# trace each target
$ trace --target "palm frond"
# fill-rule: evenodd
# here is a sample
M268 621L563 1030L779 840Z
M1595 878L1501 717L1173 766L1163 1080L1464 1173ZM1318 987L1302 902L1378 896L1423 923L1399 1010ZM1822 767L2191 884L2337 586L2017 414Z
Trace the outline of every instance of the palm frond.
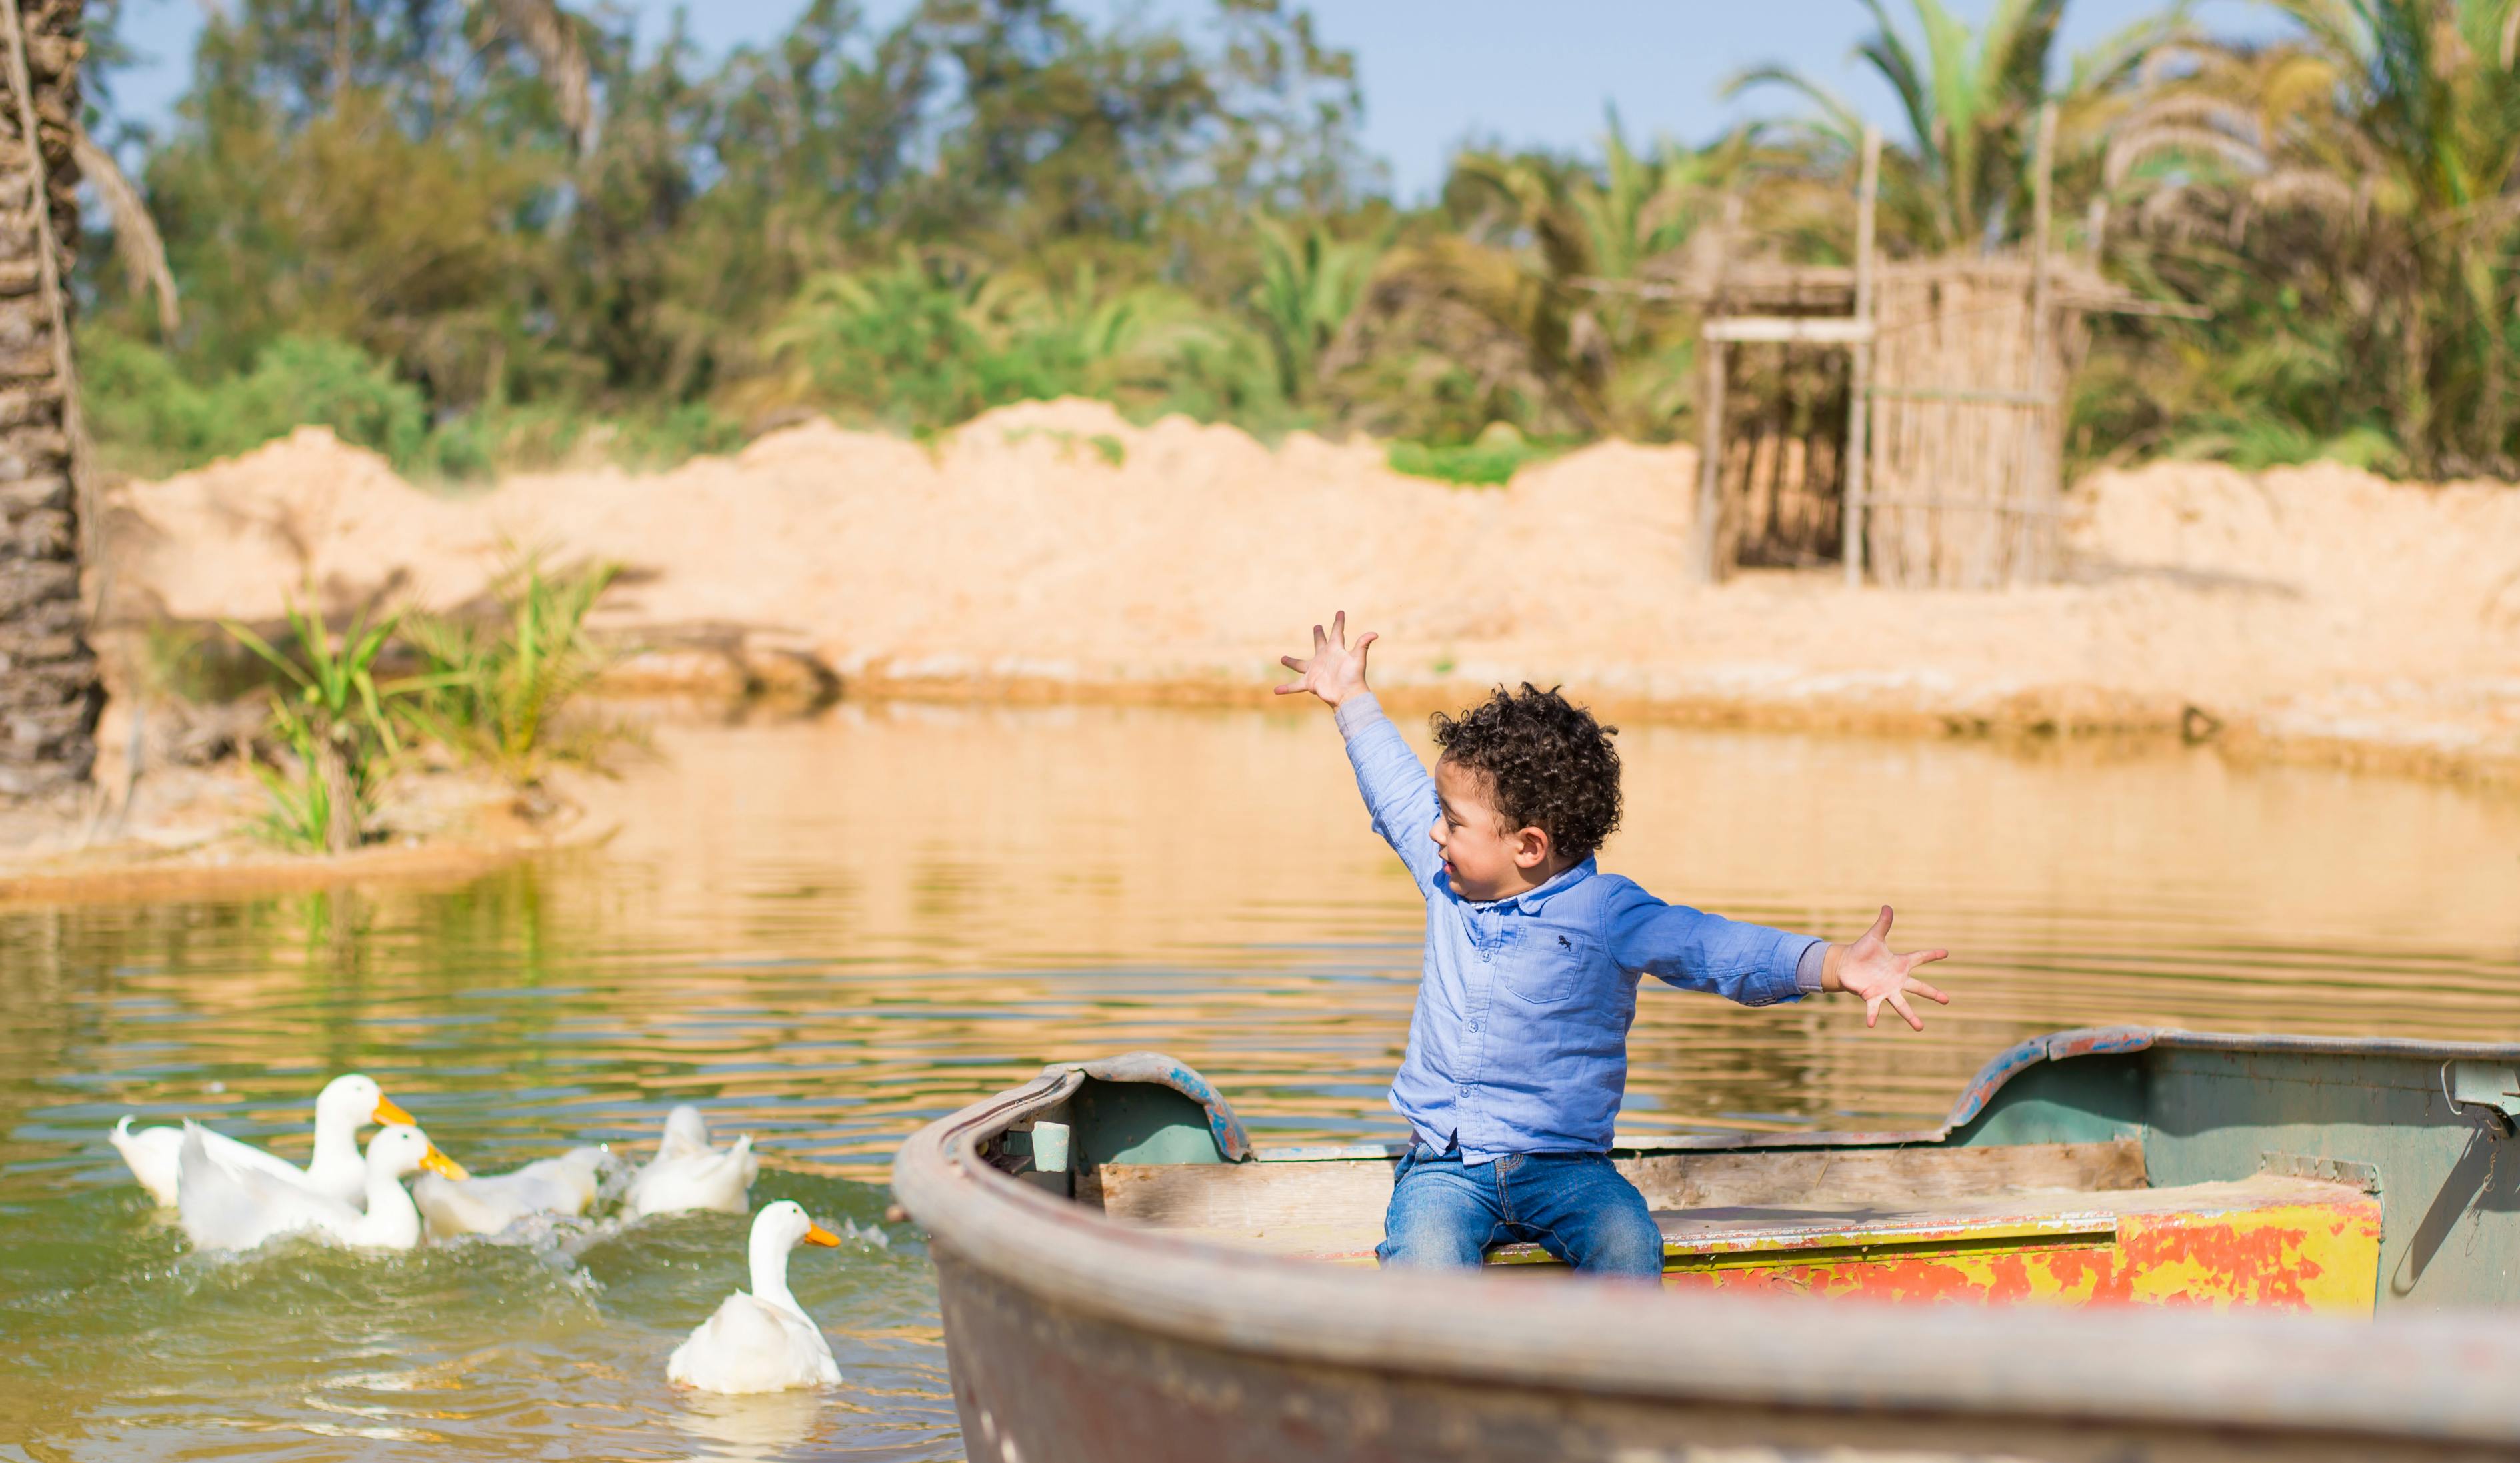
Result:
M1818 110L1819 117L1791 120L1786 126L1814 127L1832 140L1842 143L1849 151L1859 147L1865 121L1859 111L1844 97L1821 83L1788 67L1771 64L1746 69L1726 81L1720 95L1729 100L1760 86L1778 85L1798 93Z
M591 65L573 17L555 0L493 0L499 23L533 57L544 83L551 88L558 114L581 152L592 145L595 124Z
M181 326L178 290L167 259L164 244L143 195L107 150L96 144L83 126L73 130L72 153L80 174L97 189L112 224L114 252L135 292L145 291L154 297L160 332L170 338Z
M2141 163L2166 155L2185 159L2208 158L2223 161L2242 176L2265 173L2268 160L2260 150L2221 129L2171 122L2159 122L2122 132L2112 143L2105 157L2103 178L2110 188L2121 186Z

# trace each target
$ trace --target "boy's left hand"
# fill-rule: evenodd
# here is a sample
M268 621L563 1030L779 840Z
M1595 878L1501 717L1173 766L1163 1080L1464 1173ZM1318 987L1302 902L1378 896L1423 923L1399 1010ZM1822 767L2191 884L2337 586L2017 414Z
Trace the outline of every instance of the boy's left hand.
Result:
M1905 998L1910 992L1948 1005L1950 996L1909 973L1917 966L1947 958L1949 951L1940 948L1902 954L1893 953L1886 940L1893 922L1893 908L1884 904L1874 925L1854 943L1831 945L1823 962L1822 989L1852 992L1865 1000L1867 1028L1876 1025L1879 1009L1885 1002L1913 1029L1921 1031L1923 1025Z

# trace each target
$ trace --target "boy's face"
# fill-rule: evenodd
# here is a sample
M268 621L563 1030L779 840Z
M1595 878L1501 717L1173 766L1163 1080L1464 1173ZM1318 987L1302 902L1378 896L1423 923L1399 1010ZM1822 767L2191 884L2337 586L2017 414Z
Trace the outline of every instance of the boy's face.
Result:
M1557 873L1548 833L1536 826L1508 831L1503 815L1497 809L1487 777L1445 756L1437 761L1434 773L1440 811L1429 835L1442 852L1449 886L1457 895L1476 903L1501 899L1536 887Z

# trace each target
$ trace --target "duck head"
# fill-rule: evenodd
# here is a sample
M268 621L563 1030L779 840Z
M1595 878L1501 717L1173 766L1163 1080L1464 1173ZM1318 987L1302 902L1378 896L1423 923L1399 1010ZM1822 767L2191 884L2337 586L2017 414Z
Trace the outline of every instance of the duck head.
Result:
M835 1247L840 1243L837 1236L816 1224L801 1206L791 1201L779 1201L764 1207L754 1218L748 1245L748 1257L754 1298L799 1309L786 1283L787 1263L788 1253L799 1244Z
M767 1241L784 1253L801 1244L834 1248L841 1243L837 1236L815 1223L800 1205L791 1201L778 1201L764 1207L756 1216L752 1230L755 1246Z
M412 1116L387 1097L374 1079L362 1074L346 1074L331 1079L319 1094L316 1104L318 1126L346 1124L351 1130L372 1124L412 1124Z
M405 1122L385 1125L368 1144L367 1162L371 1182L381 1178L390 1182L415 1171L424 1170L457 1181L471 1177L468 1171L433 1146L421 1129Z

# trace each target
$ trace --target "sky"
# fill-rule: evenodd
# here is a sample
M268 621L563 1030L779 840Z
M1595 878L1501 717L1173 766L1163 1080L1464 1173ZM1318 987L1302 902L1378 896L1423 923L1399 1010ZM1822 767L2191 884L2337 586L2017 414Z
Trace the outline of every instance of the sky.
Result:
M1887 124L1894 116L1892 95L1850 57L1870 21L1858 0L1314 0L1310 6L1324 38L1357 54L1366 105L1363 139L1404 200L1422 200L1440 183L1448 157L1464 142L1591 151L1614 106L1632 141L1663 135L1702 142L1740 117L1799 110L1795 99L1778 89L1726 103L1718 95L1726 79L1746 67L1775 61L1802 69ZM127 119L162 126L184 85L205 0L127 0L126 38L146 63L114 78L117 109ZM802 10L804 0L699 0L682 5L697 42L712 51L774 37ZM2071 0L2064 27L2064 54L2083 49L2162 7L2161 0ZM1083 13L1147 22L1191 21L1209 12L1208 0L1074 0ZM2198 19L2220 31L2264 32L2273 25L2264 7L2245 0L2203 0ZM676 0L614 0L637 18L644 38L663 34ZM871 20L884 23L908 9L910 0L864 0ZM1949 0L1952 9L1975 22L1995 0ZM1909 7L1891 0L1891 13L1905 18Z

